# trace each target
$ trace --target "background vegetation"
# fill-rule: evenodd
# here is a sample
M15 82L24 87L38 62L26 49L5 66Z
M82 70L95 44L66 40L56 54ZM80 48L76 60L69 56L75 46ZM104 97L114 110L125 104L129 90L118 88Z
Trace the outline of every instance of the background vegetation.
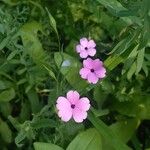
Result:
M143 150L150 148L150 78L149 74L150 64L150 0L58 0L0 0L0 146L2 150L12 149L59 150L65 149L70 150L126 150L130 149ZM81 64L80 58L75 51L75 47L81 37L90 37L96 41L97 45L97 53L96 57L104 61L105 66L107 70L107 77L96 85L89 85L79 77L79 71ZM78 124L72 121L65 123L61 122L54 107L58 96L63 95L70 89L78 90L80 94L86 96L91 100L92 108L87 119L82 124Z

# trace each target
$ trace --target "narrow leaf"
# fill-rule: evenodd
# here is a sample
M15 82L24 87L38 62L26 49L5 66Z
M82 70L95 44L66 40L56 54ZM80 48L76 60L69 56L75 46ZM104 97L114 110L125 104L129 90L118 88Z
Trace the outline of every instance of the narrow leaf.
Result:
M57 32L56 22L54 18L51 14L47 8L46 9L47 13L48 13L50 24L56 33L58 37L58 30Z
M138 51L137 62L136 71L136 75L139 73L142 67L144 59L145 49L144 47L143 49L142 49Z
M131 66L127 74L127 79L130 80L135 72L136 70L136 63L134 62Z

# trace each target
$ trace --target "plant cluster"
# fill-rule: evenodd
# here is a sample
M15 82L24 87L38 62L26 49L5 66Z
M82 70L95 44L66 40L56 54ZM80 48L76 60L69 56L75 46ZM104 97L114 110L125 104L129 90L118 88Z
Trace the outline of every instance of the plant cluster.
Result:
M5 150L15 150L19 149L32 150L79 150L148 150L150 147L150 80L149 74L150 66L150 0L58 0L0 0L0 145L0 149Z

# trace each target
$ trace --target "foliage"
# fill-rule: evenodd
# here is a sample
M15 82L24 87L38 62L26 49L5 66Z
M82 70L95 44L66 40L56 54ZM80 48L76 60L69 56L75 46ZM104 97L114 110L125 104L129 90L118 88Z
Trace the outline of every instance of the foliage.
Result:
M124 150L133 149L137 150L144 149L149 149L150 145L150 93L150 88L149 86L150 80L149 76L150 64L150 0L84 0L61 0L57 1L53 0L37 0L33 1L29 0L0 0L0 144L2 150L9 149L26 149L45 150L49 149L58 150L64 149L71 150L76 149L91 150ZM90 85L79 76L79 71L82 62L75 51L75 47L81 37L90 37L96 41L97 45L97 51L96 58L100 58L104 63L107 70L107 77L95 85ZM91 101L92 108L88 114L88 119L80 124L70 121L66 123L61 122L57 115L57 111L55 107L56 100L58 96L63 95L70 89L78 90L82 96L87 96Z

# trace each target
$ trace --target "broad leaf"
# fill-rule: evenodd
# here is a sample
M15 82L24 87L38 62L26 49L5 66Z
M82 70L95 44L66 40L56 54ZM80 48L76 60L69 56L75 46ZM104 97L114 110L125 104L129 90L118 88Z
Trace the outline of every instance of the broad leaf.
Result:
M111 107L111 109L112 107L114 111L115 110L124 115L126 115L132 117L136 117L136 118L144 120L145 119L150 119L150 105L149 96L148 94L146 95L134 95L133 99L132 101L122 102L117 102L115 101Z
M31 105L32 112L35 113L39 112L40 108L41 107L39 102L39 98L35 90L33 89L29 90L29 92L27 94L29 101Z
M133 13L126 8L122 6L122 5L119 1L115 0L106 0L108 1L104 0L97 0L97 1L109 10L112 14L116 16L121 17L122 20L129 25L129 24L136 23L140 25L141 25L141 22L139 18L135 16L133 16Z
M0 117L0 135L3 140L8 143L10 143L12 140L12 133L7 123L2 120L1 119Z
M88 84L81 78L79 74L79 69L80 71L81 66L80 62L76 59L64 53L60 54L62 53L55 53L54 58L57 65L60 70L59 70L70 84L73 88L79 91L80 91L86 88Z
M7 102L11 100L15 97L15 90L12 88L5 90L1 92L0 93L0 102Z
M78 149L83 150L102 150L101 136L100 135L96 129L89 129L85 131L76 136L76 137L69 145L67 149L68 150L80 150Z
M46 58L46 55L42 47L42 45L39 40L37 34L38 31L42 31L42 25L37 22L33 21L33 22L26 23L20 30L19 35L20 33L23 43L23 44L26 49L26 53L30 55L30 56L33 60L35 63L39 64L44 62Z
M136 119L126 119L128 120L118 121L115 123L109 126L109 127L118 138L119 139L120 139L125 143L126 143L130 140L134 133L140 123L141 122ZM113 146L112 145L108 143L106 138L104 138L102 139L103 143L103 149L106 150L114 150Z
M125 144L117 137L116 133L115 133L103 122L99 119L94 116L92 112L89 112L88 118L94 126L99 132L107 141L109 144L110 145L116 150L130 150L130 148Z
M129 140L132 136L135 131L140 123L141 122L136 119L127 119L129 120L119 121L111 125L110 128L117 136L118 138L122 140L122 141L126 143L126 142L130 141Z
M35 142L34 143L34 149L37 150L64 150L62 148L58 146L51 143Z

